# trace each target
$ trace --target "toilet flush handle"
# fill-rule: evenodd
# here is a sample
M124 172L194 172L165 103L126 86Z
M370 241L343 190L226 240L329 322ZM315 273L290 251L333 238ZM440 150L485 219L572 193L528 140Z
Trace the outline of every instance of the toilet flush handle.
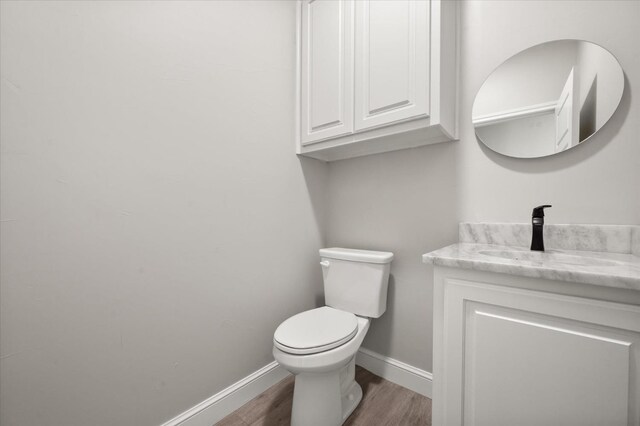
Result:
M321 261L320 264L323 268L329 268L330 266L330 262L328 261Z

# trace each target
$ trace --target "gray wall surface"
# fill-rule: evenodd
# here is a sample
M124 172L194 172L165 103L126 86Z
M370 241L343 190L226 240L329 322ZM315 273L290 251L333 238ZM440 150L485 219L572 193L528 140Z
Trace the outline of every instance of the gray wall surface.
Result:
M545 203L553 204L546 217L547 223L578 223L639 224L640 219L640 99L636 94L640 79L640 59L636 40L640 39L640 1L466 1L460 3L460 68L459 141L392 153L336 162L329 165L329 188L330 206L327 235L327 244L395 251L396 255L391 271L390 304L386 314L373 322L363 347L432 372L432 266L420 264L422 253L456 242L458 221L529 222L532 207ZM485 78L502 62L523 49L546 41L565 38L582 39L600 44L615 55L626 73L627 85L620 107L611 121L584 145L552 157L528 160L504 157L487 149L476 140L471 120L472 103Z
M0 425L13 426L159 425L272 361L272 334L279 323L295 313L314 307L321 298L322 280L317 251L322 245L321 210L326 166L312 160L302 163L294 154L295 3L289 2L9 2L1 1L2 124L1 205L1 403Z

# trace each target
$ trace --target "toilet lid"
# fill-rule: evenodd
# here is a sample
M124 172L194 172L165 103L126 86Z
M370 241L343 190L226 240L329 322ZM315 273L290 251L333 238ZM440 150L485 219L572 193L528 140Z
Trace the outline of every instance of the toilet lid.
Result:
M300 313L284 321L277 329L274 334L274 345L282 351L293 354L310 354L325 351L340 346L353 338L357 332L358 324L357 318L354 314L325 306Z

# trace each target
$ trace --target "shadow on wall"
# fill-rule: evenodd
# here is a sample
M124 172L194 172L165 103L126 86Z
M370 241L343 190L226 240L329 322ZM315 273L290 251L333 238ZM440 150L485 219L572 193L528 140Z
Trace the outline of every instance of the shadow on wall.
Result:
M492 161L501 166L513 171L535 174L541 174L570 168L597 154L614 139L624 125L628 117L631 103L631 88L626 73L624 77L625 85L624 92L619 105L611 119L588 140L581 142L578 148L572 149L555 154L542 160L536 159L522 159L504 156L495 152L486 146L476 136L476 140L484 154Z
M326 242L325 233L328 210L330 207L328 193L328 164L312 158L301 156L298 157L305 181L316 222L319 229L323 231L322 239L323 247Z
M579 126L580 126L579 133L579 141L582 142L596 132L597 124L597 86L598 76L595 75L585 98L585 100L580 111Z
M394 274L390 274L388 283L387 304L387 309L381 318L384 318L384 322L378 327L378 336L384 338L379 338L375 347L375 351L381 354L389 354L393 350L392 345L391 333L394 328L394 319L396 315L396 311L395 307L397 306L396 295L396 280ZM372 325L380 320L381 319L373 319Z
M326 223L327 213L329 206L327 193L328 191L328 167L326 163L307 157L298 156L299 162L304 178L315 221L317 225L316 228L320 230L321 247L317 247L318 250L326 246ZM315 269L315 273L319 278L318 285L314 294L314 307L324 306L324 293L321 269L319 265L320 260L318 251L316 251L308 260Z

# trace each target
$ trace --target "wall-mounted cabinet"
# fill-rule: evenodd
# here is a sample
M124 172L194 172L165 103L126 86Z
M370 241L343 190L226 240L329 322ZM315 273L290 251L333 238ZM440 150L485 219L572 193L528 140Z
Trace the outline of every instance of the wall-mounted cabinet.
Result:
M297 153L327 161L335 160L413 147L452 140L456 138L456 23L457 17L456 2L433 0L361 0L300 0L298 14Z

